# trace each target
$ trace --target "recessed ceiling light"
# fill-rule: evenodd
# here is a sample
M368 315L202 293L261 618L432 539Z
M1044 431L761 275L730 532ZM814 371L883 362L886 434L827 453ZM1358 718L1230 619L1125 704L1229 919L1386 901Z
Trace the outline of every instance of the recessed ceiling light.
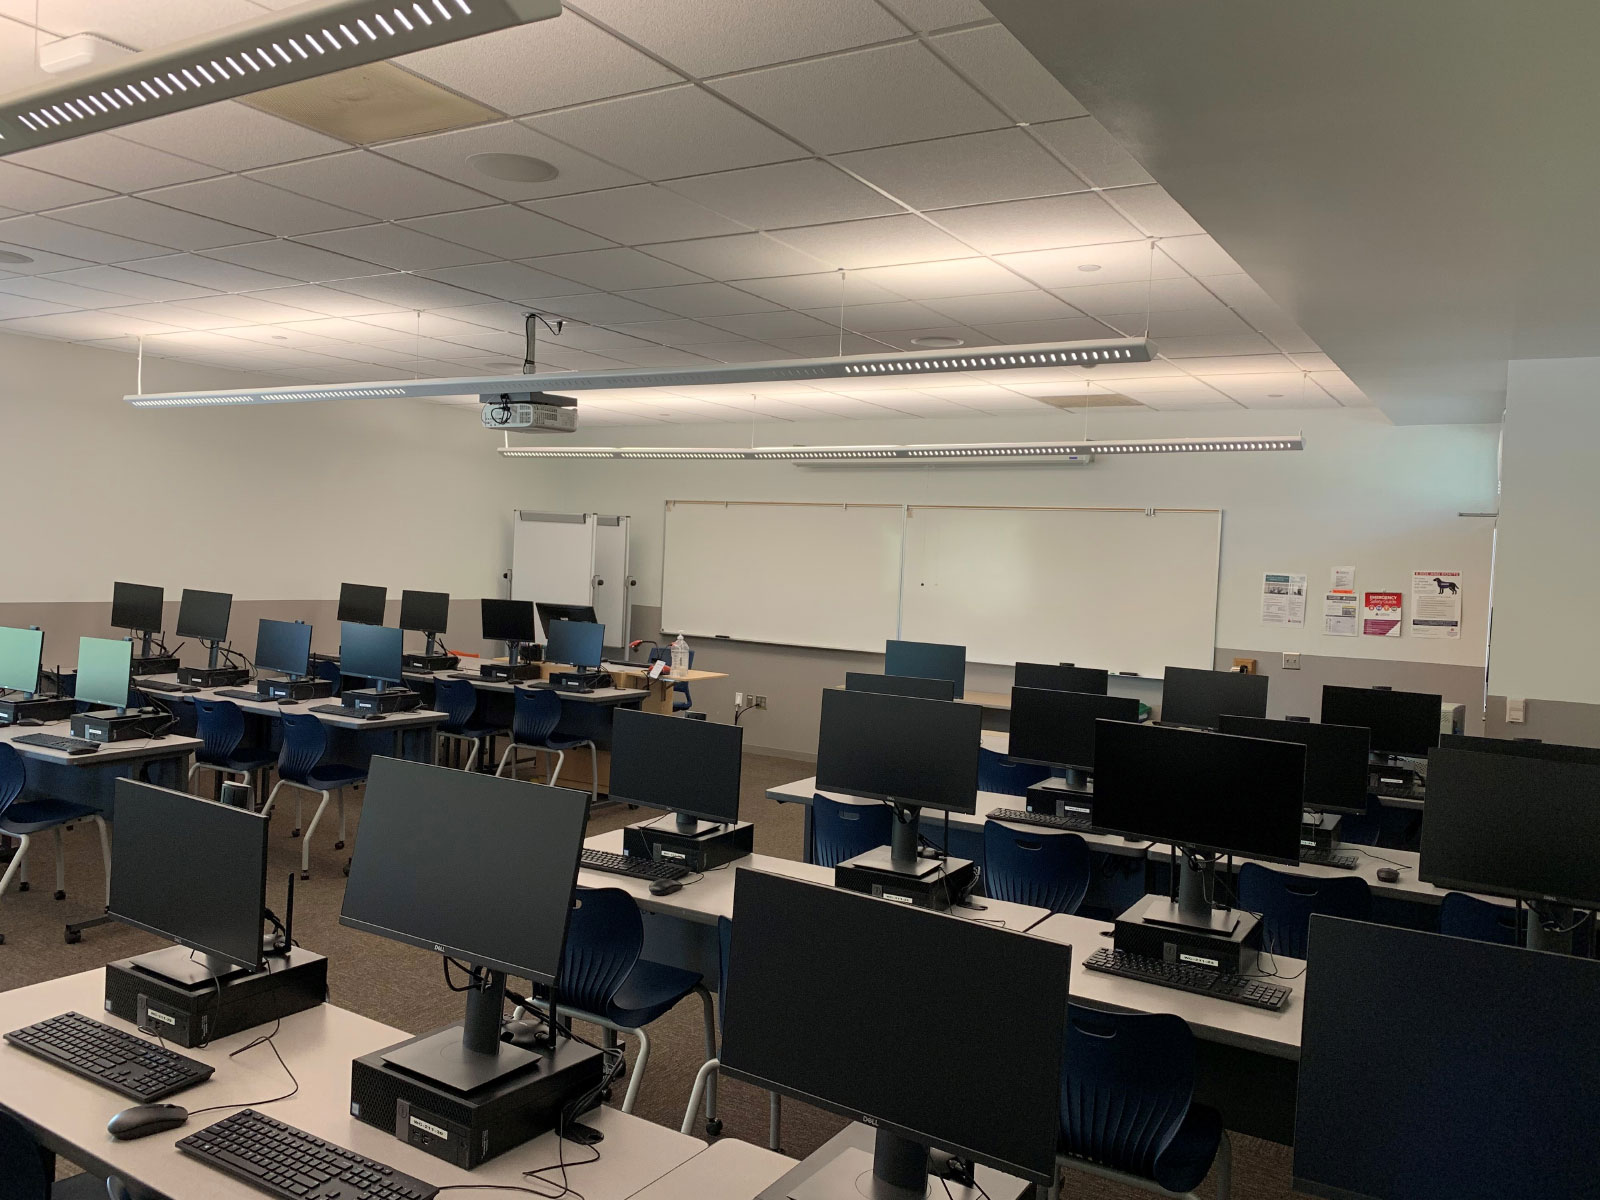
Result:
M911 344L920 347L934 349L952 349L965 345L964 339L950 336L930 336L911 339Z
M1283 398L1284 394L1280 393L1269 393L1266 398Z
M1077 269L1082 272L1094 272L1101 269L1101 265L1094 263L1085 263L1079 265Z
M526 155L498 153L478 153L467 156L466 162L469 166L486 176L502 181L536 183L549 181L558 177L560 169L547 161Z
M272 340L282 340L286 341L290 339L285 335L270 335Z
M0 263L25 264L34 262L33 258L27 255L16 252L8 251L0 251Z

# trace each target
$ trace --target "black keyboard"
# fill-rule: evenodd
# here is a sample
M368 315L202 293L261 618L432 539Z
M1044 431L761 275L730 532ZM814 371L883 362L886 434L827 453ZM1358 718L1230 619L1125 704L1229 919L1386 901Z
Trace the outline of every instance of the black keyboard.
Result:
M1068 814L1063 816L1000 808L990 811L987 815L987 819L1047 828L1085 832L1093 830L1090 817L1080 814Z
M1279 1010L1286 1004L1292 989L1259 980L1180 963L1169 963L1162 960L1103 947L1090 955L1083 964L1086 969L1270 1010Z
M1353 870L1358 867L1358 858L1352 854L1344 854L1328 849L1303 847L1300 852L1301 863Z
M665 880L678 880L688 876L691 872L679 865L584 848L581 855L581 866L585 868L648 881Z
M177 1148L220 1171L286 1200L432 1200L441 1189L248 1108L176 1142Z
M237 700L262 701L267 699L257 691L237 688L225 688L217 690L215 694L221 697Z
M82 754L96 752L101 748L101 743L67 736L37 733L21 735L12 740L16 743L62 751L72 754Z
M73 1011L5 1034L5 1039L21 1049L141 1103L151 1103L206 1081L215 1073L213 1067L164 1048L153 1042L111 1027Z
M388 714L373 712L364 712L353 707L340 704L313 705L308 711L320 714L338 716L354 719L371 720L377 720Z
M199 688L193 685L186 685L161 681L141 680L134 685L139 690L166 693L193 693L198 692Z

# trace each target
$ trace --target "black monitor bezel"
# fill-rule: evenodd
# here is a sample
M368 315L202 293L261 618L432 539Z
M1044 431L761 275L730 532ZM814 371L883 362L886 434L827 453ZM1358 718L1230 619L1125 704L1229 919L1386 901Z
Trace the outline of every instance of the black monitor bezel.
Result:
M1138 724L1139 702L1136 698L1117 697L1095 693L1065 692L1053 690L1013 686L1011 693L1011 712L1014 718L1020 699L1025 705L1034 699L1024 693L1043 693L1047 695L1081 697L1091 701L1101 701L1130 710L1132 714L1128 717L1096 716L1090 720L1108 719ZM1054 759L1015 755L1010 733L1008 741L1006 758L1012 762L1093 773L1092 763L1067 762Z
M341 622L340 661L341 674L396 684L403 682L404 672L403 632L397 628L360 622ZM395 635L392 639L396 647L393 662L394 675L378 674L354 668L346 651L346 642L351 637L350 630L360 631L355 635L359 638L368 636L368 631L372 631L371 636L376 637L378 633Z
M720 825L736 824L739 820L742 776L742 757L743 727L708 721L687 720L682 717L627 708L617 708L613 714L611 746L612 782L608 787L608 798L619 803L633 804L664 812L671 812ZM731 811L665 805L653 797L637 795L638 789L618 790L615 784L616 763L627 751L627 727L640 721L671 723L660 725L660 729L677 728L686 738L719 736L727 737L726 731L731 730L736 765ZM710 735L709 730L717 730L720 734Z
M950 643L935 643L899 638L886 640L885 645L883 674L904 676L904 672L891 672L888 666L889 658L893 647L899 646L906 647L918 646L953 652L944 656L954 662L958 660L959 666L953 666L954 674L936 676L918 675L910 676L920 678L945 678L951 681L955 689L955 698L959 700L964 699L965 693L966 658L967 647Z
M844 690L873 692L877 694L896 695L953 702L955 698L955 684L947 679L910 676L892 676L879 673L859 672L846 672ZM862 682L882 680L886 686L859 686ZM949 693L935 695L929 692Z
M387 587L380 585L368 585L345 582L340 585L340 594L337 606L336 619L340 624L384 625L387 600ZM376 612L376 620L369 620L356 614L358 609L363 612Z
M1013 687L1021 687L1033 690L1067 691L1085 694L1104 695L1108 694L1110 671L1101 669L1080 667L1075 664L1061 663L1053 664L1018 661L1013 668ZM1054 681L1048 684L1022 682L1021 676L1034 671L1040 672ZM1091 681L1098 686L1090 687L1078 686L1087 681ZM1063 677L1053 676L1057 672L1068 673ZM1064 678L1065 687L1059 682Z
M500 641L518 645L537 643L539 633L533 601L502 598L481 598L480 603L480 636L486 641ZM491 633L490 613L493 609L501 616L507 616L514 611L520 616L525 613L527 620L525 626L519 619L517 623L519 631L524 628L528 631L526 636L505 637L500 631L510 623L498 624Z
M436 635L446 632L448 623L449 593L404 589L402 593L397 624L401 630ZM438 606L444 613L436 628L411 615L413 610L425 603Z
M535 602L535 611L539 629L548 640L550 624L555 620L570 620L587 623L604 625L597 613L593 604L572 604L556 602Z
M158 586L116 581L113 585L110 626L136 633L160 633L164 624L164 589ZM155 623L130 624L127 620L131 615L126 609L139 608L147 610L153 606Z
M605 629L604 625L597 622L578 622L563 620L554 621L546 628L545 661L565 665L581 670L598 670L605 659L604 649ZM587 626L599 630L599 647L595 653L594 661L589 663L571 662L554 652L555 640L555 629L556 625L573 626Z
M1236 714L1222 714L1220 720L1219 732L1232 735L1286 741L1297 744L1308 744L1291 735L1299 731L1323 729L1358 730L1368 735L1367 743L1368 747L1361 758L1363 783L1362 802L1359 807L1350 806L1311 805L1307 788L1306 808L1310 811L1356 816L1363 815L1368 811L1366 781L1368 777L1367 767L1370 756L1370 730L1362 726L1351 726L1253 717ZM1224 726L1229 722L1245 722L1254 732L1231 731ZM1311 769L1309 744L1307 765L1308 777Z
M221 642L227 640L231 614L232 594L196 589L183 588L175 630L176 636L182 638L192 637L203 642ZM196 597L195 603L199 603L202 597L209 601L220 598L224 612L220 634L197 631L185 618L194 614L187 612L191 603L191 597Z
M955 711L961 714L956 720L968 720L972 723L973 771L974 785L970 800L964 799L955 805L946 805L937 800L929 800L842 786L831 780L823 781L820 774L823 763L821 736L822 728L819 720L819 748L817 766L818 787L835 793L904 807L969 815L977 813L980 776L982 709L978 706L882 693L846 691L842 689L828 689L823 692L822 704L824 709L839 696L875 696L915 705L938 706L924 710L931 715L946 716Z
M1324 720L1323 712L1329 692L1343 693L1353 697L1370 694L1389 697L1402 696L1429 698L1433 701L1432 712L1431 739L1425 747L1419 750L1414 748L1396 749L1378 744L1377 731L1370 725L1365 726L1372 734L1372 753L1400 758L1425 758L1439 743L1439 717L1443 702L1442 694L1413 692L1402 690L1367 688L1344 685L1324 684L1319 702L1318 719ZM1363 724L1346 720L1335 723L1347 724Z
M305 623L262 618L258 622L257 636L255 650L256 656L254 664L257 670L267 670L294 677L303 677L310 673L310 658L313 627ZM298 672L287 670L281 666L262 662L260 657L262 627L269 624L304 630L305 655L303 659L304 669Z
M1259 686L1261 693L1261 716L1266 716L1271 677L1242 671L1218 671L1213 669L1176 666L1164 667L1160 717L1161 723L1216 732L1219 725L1196 724L1170 715L1167 700L1167 686L1169 678L1176 672L1180 679L1188 678L1193 682L1198 682L1201 676L1241 677L1252 680L1261 680L1259 685L1252 683L1250 687ZM1223 715L1255 716L1259 714L1249 713L1228 714L1218 711L1218 723Z

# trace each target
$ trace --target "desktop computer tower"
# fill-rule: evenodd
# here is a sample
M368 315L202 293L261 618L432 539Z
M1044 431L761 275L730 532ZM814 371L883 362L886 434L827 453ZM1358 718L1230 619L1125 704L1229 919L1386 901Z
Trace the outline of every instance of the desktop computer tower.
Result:
M1139 955L1169 963L1196 966L1224 973L1245 974L1254 971L1260 939L1259 920L1243 910L1218 910L1213 914L1214 928L1206 931L1187 923L1175 912L1176 906L1167 896L1147 895L1115 919L1112 944L1117 951Z
M447 654L434 655L420 654L404 654L402 660L403 669L410 672L427 673L457 670L460 660L458 656Z
M205 688L236 687L250 682L250 669L243 667L219 667L215 668L193 667L181 667L178 671L178 681L181 685Z
M536 649L524 646L522 654L525 660L530 657L536 661L523 661L515 664L484 662L480 665L480 675L483 679L512 682L536 681L542 678L543 669ZM530 650L535 651L530 656Z
M46 723L70 718L76 712L76 701L70 697L0 700L0 726L13 725L28 719Z
M70 735L84 740L101 743L138 739L156 736L172 723L173 719L166 711L158 710L120 714L111 711L90 712L73 714L70 720Z
M180 668L179 660L175 656L147 657L134 656L131 661L131 676L136 677L164 674L172 674L178 672Z
M263 700L288 700L295 701L331 697L333 693L333 684L329 680L313 677L303 677L294 679L263 679L257 681L257 693Z
M140 965L142 960L173 954L187 961L191 952L178 946L151 955L107 964L104 1007L107 1012L157 1034L169 1044L191 1048L234 1033L241 1032L320 1005L327 999L327 958L302 948L294 948L286 959L270 958L267 970L227 977L218 988L209 978L190 989Z
M671 827L657 827L646 824L625 827L623 831L624 853L631 857L676 864L692 871L704 872L747 857L753 852L753 823L740 822L732 825L709 827L701 834L681 834Z
M341 694L341 705L361 713L394 713L414 710L420 706L421 698L417 692L399 688L381 690L367 689L348 691Z

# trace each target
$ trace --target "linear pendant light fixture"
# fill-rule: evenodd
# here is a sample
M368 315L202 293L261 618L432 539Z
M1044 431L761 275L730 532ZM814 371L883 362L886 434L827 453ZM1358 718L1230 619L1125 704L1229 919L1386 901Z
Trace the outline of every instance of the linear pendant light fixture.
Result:
M1002 460L1081 462L1100 454L1127 454L1304 450L1303 434L1192 438L1093 440L1023 443L756 447L685 447L501 446L497 451L505 457L568 460L626 459L647 460L790 461L798 464L851 463L862 465L905 465L911 463L971 463Z
M388 381L315 386L296 386L216 392L191 392L125 396L130 405L145 408L199 407L377 398L429 398L477 394L484 403L499 402L504 395L542 391L618 390L738 384L862 379L947 373L983 372L1045 367L1090 367L1152 361L1156 349L1149 339L1133 338L1043 344L975 350L843 357L636 371L556 372L541 374Z
M163 48L116 61L104 67L0 98L0 155L113 128L507 28L560 15L560 0L314 0Z

